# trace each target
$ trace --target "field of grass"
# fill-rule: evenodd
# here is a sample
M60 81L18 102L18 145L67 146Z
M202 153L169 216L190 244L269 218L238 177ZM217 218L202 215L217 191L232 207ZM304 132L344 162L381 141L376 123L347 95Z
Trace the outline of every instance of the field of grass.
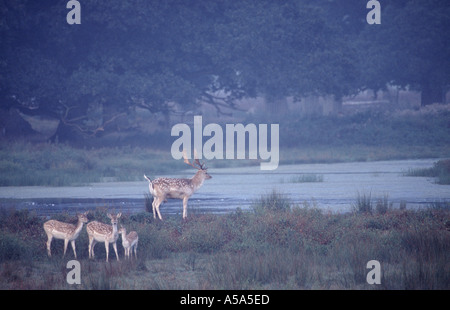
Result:
M166 153L156 150L123 147L119 148L79 149L65 145L19 143L2 144L0 148L0 186L32 186L36 185L49 186L81 185L93 182L112 181L131 181L142 180L144 173L163 173L182 168L182 164L168 158Z
M70 245L66 257L62 258L63 241L57 240L52 243L52 258L48 258L45 247L46 237L42 227L44 220L27 211L2 211L0 218L0 289L450 289L450 272L448 263L450 259L450 212L448 203L444 203L421 210L383 210L376 208L367 212L362 208L355 208L354 212L343 214L325 213L310 205L293 205L279 193L274 192L254 202L252 211L246 212L239 210L226 215L191 214L185 222L179 217L167 216L164 222L153 220L153 216L147 212L131 215L123 214L119 222L129 230L135 230L139 233L138 259L125 261L120 237L118 247L121 260L117 262L111 246L109 263L105 262L105 250L103 244L96 244L94 261L87 258L88 237L84 227L77 241L77 253L81 268L81 285L67 284L66 277L69 270L65 264L74 257ZM366 281L367 270L366 265L369 260L378 260L381 265L381 285L369 285ZM89 215L90 220L97 220L107 223L106 210L99 209ZM77 219L62 213L56 219L73 222Z

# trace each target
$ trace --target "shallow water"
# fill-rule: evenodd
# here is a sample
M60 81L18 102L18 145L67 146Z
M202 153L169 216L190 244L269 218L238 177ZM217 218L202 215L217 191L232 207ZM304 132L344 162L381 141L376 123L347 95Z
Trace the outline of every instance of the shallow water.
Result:
M269 193L274 189L290 198L293 203L300 204L306 202L319 208L336 212L345 212L351 210L358 194L370 194L373 202L386 196L397 208L401 201L405 201L408 208L415 208L437 201L450 200L450 185L435 185L433 178L402 176L409 169L431 167L436 159L413 160L320 164L284 165L273 171L261 171L258 167L209 169L212 179L206 181L201 189L190 198L188 212L207 212L220 213L232 211L239 207L244 210L249 209L253 201L263 194ZM95 183L88 186L66 187L0 187L0 200L2 209L12 207L19 209L25 208L35 211L38 215L49 216L56 213L66 211L70 213L102 207L127 213L136 213L144 210L144 194L148 193L148 183L144 180L140 182L123 182ZM180 200L170 200L161 206L162 215L182 212L182 204ZM293 183L301 175L323 176L323 182ZM185 174L171 177L189 177L193 172L188 169Z

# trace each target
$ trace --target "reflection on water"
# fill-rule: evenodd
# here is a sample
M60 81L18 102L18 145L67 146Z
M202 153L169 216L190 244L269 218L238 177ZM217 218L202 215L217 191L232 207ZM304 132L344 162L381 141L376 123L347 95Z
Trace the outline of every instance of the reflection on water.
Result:
M402 175L409 169L431 167L436 159L324 164L283 165L274 171L261 171L258 167L209 169L209 173L213 176L212 180L207 180L199 191L193 195L189 201L189 212L210 212L219 213L232 211L239 207L244 210L249 209L253 201L263 194L269 193L274 189L285 195L296 204L311 203L322 209L338 212L350 211L358 193L370 194L374 201L387 195L390 202L397 206L402 201L406 201L408 207L415 207L439 200L450 200L450 185L436 185L431 178L409 177ZM71 213L100 207L127 213L135 213L144 211L144 196L148 191L148 182L133 182L96 183L89 186L77 187L0 187L0 199L2 208L14 207L18 209L25 208L36 211L40 215L50 215L64 211ZM166 214L173 213L182 214L182 204L180 200L170 200L161 206L161 213ZM191 171L187 171L182 177L189 176Z

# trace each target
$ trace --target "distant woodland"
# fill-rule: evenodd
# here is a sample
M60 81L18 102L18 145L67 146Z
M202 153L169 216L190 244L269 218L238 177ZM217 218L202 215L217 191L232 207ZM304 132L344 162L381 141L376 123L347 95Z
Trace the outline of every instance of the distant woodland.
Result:
M140 133L145 122L164 126L172 117L196 112L201 106L208 106L219 116L229 117L251 111L251 105L241 105L242 101L262 97L268 106L263 112L285 111L291 119L301 117L301 111L283 109L287 99L297 102L313 97L331 97L337 108L332 111L336 115L344 97L371 90L373 94L391 88L420 92L420 105L445 104L450 85L450 8L448 0L380 0L381 24L369 25L365 19L369 11L365 1L299 0L276 1L272 0L136 0L132 1L114 0L81 1L81 23L72 25L67 22L67 1L1 0L0 5L0 112L0 125L3 138L33 135L32 121L37 119L53 129L47 139L51 142L84 143L118 132Z

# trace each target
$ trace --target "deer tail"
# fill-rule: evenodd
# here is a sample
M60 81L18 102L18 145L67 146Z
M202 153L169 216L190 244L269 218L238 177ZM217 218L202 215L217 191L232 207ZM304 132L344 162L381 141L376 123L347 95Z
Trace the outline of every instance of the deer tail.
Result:
M153 184L151 179L149 178L144 174L144 178L149 182L149 190L152 195L154 194Z

